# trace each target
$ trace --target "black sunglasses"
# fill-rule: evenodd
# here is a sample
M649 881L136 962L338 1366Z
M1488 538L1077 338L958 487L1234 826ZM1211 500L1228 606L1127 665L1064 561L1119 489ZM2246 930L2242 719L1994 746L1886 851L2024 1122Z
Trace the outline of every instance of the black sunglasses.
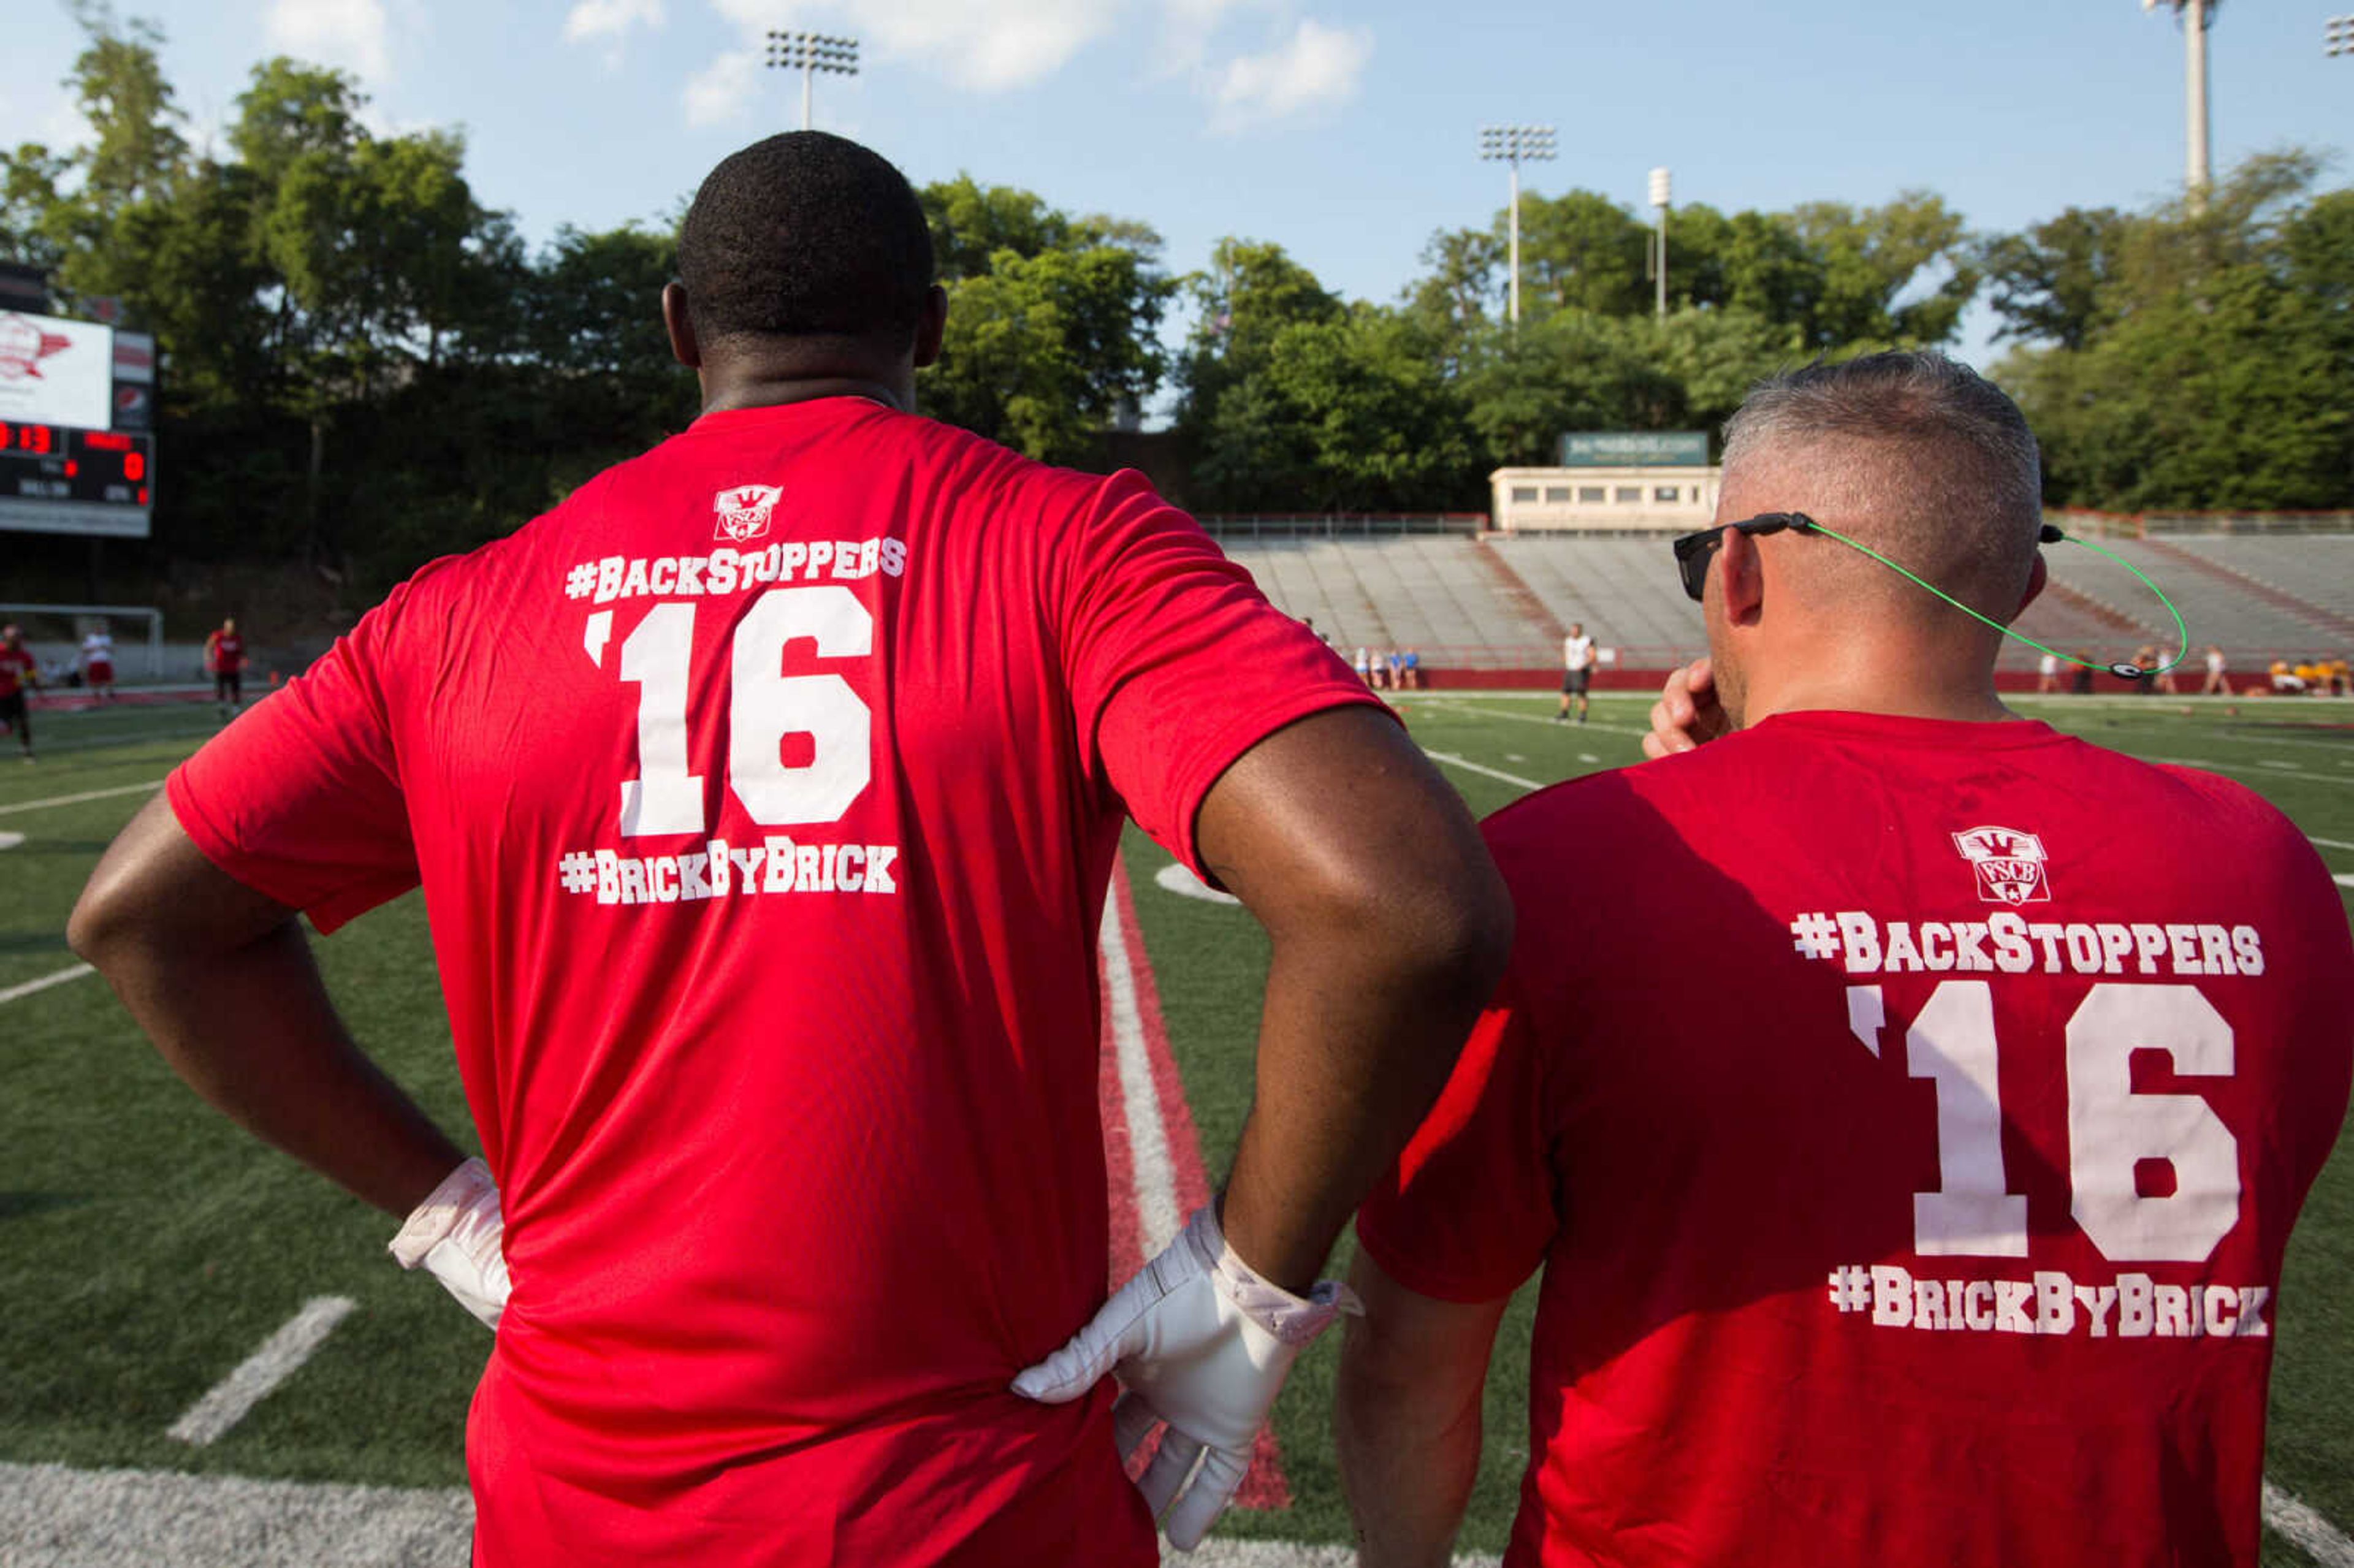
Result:
M1680 536L1671 543L1684 592L1694 602L1702 601L1710 562L1722 545L1726 528L1755 537L1783 531L1820 532L1819 525L1809 515L1795 511L1765 514ZM2059 528L2046 523L2039 533L2041 544L2056 544L2065 536Z
M1767 513L1727 524L1719 524L1676 538L1671 545L1685 593L1695 602L1702 601L1710 562L1723 543L1724 531L1729 528L1754 537L1790 529L1807 533L1817 527L1814 520L1804 513Z

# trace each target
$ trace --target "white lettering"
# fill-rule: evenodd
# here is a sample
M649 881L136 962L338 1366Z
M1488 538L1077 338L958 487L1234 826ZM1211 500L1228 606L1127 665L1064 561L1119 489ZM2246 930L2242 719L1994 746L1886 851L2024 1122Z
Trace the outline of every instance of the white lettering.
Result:
M1996 965L2004 973L2023 973L2032 967L2031 950L2028 939L2028 927L2023 917L2007 911L1995 914L1989 918L1988 929L1996 947Z
M1882 960L1876 924L1869 915L1861 912L1842 911L1838 916L1843 948L1846 972L1852 974L1875 972L1880 969Z
M2091 1322L2091 1338L2108 1337L2108 1316L2119 1294L2114 1286L2089 1287L2079 1286L2074 1287L2074 1297L2087 1308Z

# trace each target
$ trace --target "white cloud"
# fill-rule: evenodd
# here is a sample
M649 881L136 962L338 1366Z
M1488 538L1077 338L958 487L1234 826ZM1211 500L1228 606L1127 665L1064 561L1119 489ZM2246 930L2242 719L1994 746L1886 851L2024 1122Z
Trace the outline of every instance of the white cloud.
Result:
M389 75L388 19L383 0L274 0L265 23L265 37L272 48L311 62L349 69L366 80L379 81Z
M689 79L683 97L686 119L690 127L704 128L740 119L758 89L762 68L760 54L748 50L722 53Z
M653 31L662 27L665 20L663 0L577 0L566 16L562 36L568 44L596 39L620 40L633 25L642 25Z
M1214 104L1212 129L1225 132L1303 111L1338 105L1353 97L1374 45L1367 29L1327 26L1311 19L1303 19L1288 41L1265 53L1236 58L1211 72L1207 90Z

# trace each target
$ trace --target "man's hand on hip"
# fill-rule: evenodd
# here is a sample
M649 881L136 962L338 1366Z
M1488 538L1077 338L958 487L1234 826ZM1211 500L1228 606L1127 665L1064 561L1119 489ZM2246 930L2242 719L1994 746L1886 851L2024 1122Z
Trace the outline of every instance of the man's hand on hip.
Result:
M1172 1245L1127 1282L1066 1346L1015 1379L1014 1391L1042 1403L1061 1404L1083 1396L1107 1373L1115 1373L1126 1389L1114 1409L1115 1437L1124 1457L1131 1455L1157 1423L1170 1428L1139 1485L1149 1508L1181 1550L1196 1547L1226 1506L1247 1467L1255 1436L1299 1351L1354 1303L1345 1286L1323 1280L1304 1299L1271 1284L1248 1266L1225 1242L1214 1206L1204 1207Z
M471 1158L456 1168L412 1213L387 1248L405 1269L425 1268L473 1316L495 1331L510 1292L509 1278L503 1253L503 1221L498 1187L482 1160Z

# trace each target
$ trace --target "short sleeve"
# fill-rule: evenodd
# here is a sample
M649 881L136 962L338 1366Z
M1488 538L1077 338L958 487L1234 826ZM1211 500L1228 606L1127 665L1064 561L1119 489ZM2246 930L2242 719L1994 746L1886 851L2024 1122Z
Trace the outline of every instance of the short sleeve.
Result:
M409 889L419 881L416 855L378 677L409 589L405 584L304 673L249 709L168 777L167 796L180 824L207 858L234 879L282 904L305 912L323 934Z
M1096 489L1070 561L1059 635L1089 770L1108 780L1138 823L1159 842L1206 877L1193 834L1199 807L1215 780L1250 747L1278 729L1320 711L1353 704L1388 710L1310 631L1269 603L1243 567L1226 558L1192 519L1161 500L1140 475L1123 471Z
M1478 1021L1446 1088L1391 1171L1369 1195L1357 1218L1358 1239L1383 1269L1406 1287L1434 1298L1468 1303L1496 1300L1514 1291L1542 1263L1559 1226L1541 1058L1525 1013L1506 990Z

